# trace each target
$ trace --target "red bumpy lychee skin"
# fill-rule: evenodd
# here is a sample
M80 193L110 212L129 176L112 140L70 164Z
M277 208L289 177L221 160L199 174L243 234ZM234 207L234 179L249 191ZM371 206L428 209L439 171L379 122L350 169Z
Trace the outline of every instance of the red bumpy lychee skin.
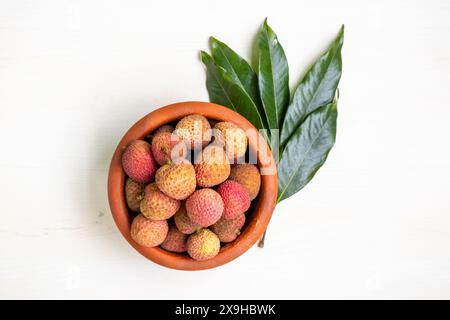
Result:
M212 137L210 125L208 121L204 116L197 114L193 114L187 116L183 118L177 123L174 133L184 140L187 146L192 149L197 149L205 146L210 142Z
M259 192L261 184L261 177L258 169L255 165L251 164L239 164L232 167L230 175L228 179L235 181L239 183L245 187L249 191L250 200L254 200L257 196Z
M215 124L214 129L214 142L219 144L224 147L229 158L232 163L236 163L237 160L244 157L247 149L248 141L245 131L233 123L224 121L219 123Z
M191 234L200 229L202 227L198 225L191 221L187 214L184 204L183 204L178 211L174 216L174 220L175 224L179 231L185 234Z
M124 170L127 175L135 181L141 183L146 183L151 182L154 178L156 170L156 163L153 156L151 152L151 148L150 144L145 141L141 140L135 140L128 146L122 156L122 165Z
M195 191L196 187L196 180L194 167L191 163L184 159L181 163L168 163L161 167L157 171L155 180L159 189L164 193L170 197L177 200L181 200L185 199Z
M243 226L245 222L245 214L239 214L236 218L229 220L222 218L211 227L211 229L219 238L221 242L227 243L235 240L240 233L240 231Z
M154 157L156 161L159 165L165 165L168 161L186 157L187 153L187 148L183 141L177 136L169 132L161 132L156 134L153 138L152 143L152 152Z
M203 229L198 232L190 235L187 241L187 250L190 257L197 261L201 261L211 259L215 257L219 253L220 249L220 241L217 235L211 231L207 229Z
M227 156L224 150L221 146L212 144L204 148L202 152L198 154L195 160L195 166L197 185L201 187L211 187L219 184L225 181L228 177L230 173L230 164Z
M167 235L168 231L168 224L166 220L156 221L150 220L146 218L141 214L138 214L134 219L131 226L131 235L132 239L140 245L146 247L155 247L161 244L165 239Z
M174 131L174 127L170 125L164 125L160 127L155 131L155 135L163 132L167 132L172 133Z
M169 251L179 253L184 252L187 250L186 245L188 235L181 233L175 226L171 226L168 233L166 238L162 244L161 245L162 248Z
M227 180L218 187L217 191L223 199L224 206L223 217L226 219L235 219L238 215L243 213L249 209L251 201L247 189L240 184L234 181Z
M224 210L224 204L220 195L212 189L206 188L195 191L187 200L185 204L188 217L190 218L192 222L199 225L203 227L207 227L213 224L219 220Z
M180 202L177 200L171 198L160 191L155 183L150 183L152 184L147 185L144 192L144 197L140 204L140 209L143 215L147 218L153 220L164 220L168 219L174 215L178 210L180 206Z
M125 186L125 195L127 204L130 209L131 210L135 212L140 212L140 203L144 196L144 194L145 184L135 182L131 178L127 178Z

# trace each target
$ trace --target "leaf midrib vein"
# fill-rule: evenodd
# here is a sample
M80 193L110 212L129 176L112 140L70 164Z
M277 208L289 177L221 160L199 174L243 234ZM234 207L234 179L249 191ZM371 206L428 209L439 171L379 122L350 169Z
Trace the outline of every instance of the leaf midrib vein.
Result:
M259 126L262 128L264 127L263 124L261 117L262 116L260 116L255 103L254 102L251 98L249 94L243 89L242 90L245 95L252 104L254 108L255 113L257 116L259 122ZM225 93L228 99L232 105L234 110L239 113L232 101L230 97L224 87L222 86L220 81L218 81L218 77L215 77L220 86Z
M225 95L232 106L235 112L236 111L237 113L237 110L233 102L232 102L231 98L228 94L221 82L220 80L219 82L219 77L214 72L214 76L217 82L222 90L225 94ZM217 72L218 72L217 68L216 71ZM216 67L214 66L213 66L214 68Z
M304 158L302 160L293 172L289 177L288 182L280 195L277 200L277 202L279 202L284 194L291 183L293 178L298 171L299 169L302 165L306 158L306 156L310 151L312 147L316 142L318 138L321 134L329 119L330 115L329 115L326 120L325 120L323 125L320 129L316 137L310 146L305 154Z
M313 95L309 100L305 109L305 113L308 110L312 102L315 98L321 87L323 83L325 76L322 76L320 80L316 90L315 91ZM326 70L323 74L325 75L328 71L328 69L335 57L338 51L339 50L336 50L329 60L329 62L327 65ZM301 124L301 122L297 124L296 124L293 129L291 135L290 133L286 140L287 141L289 141L294 134L296 130ZM309 114L305 114L305 118L307 115Z
M238 74L235 70L235 69L225 53L224 52L221 46L218 46L220 51L223 55L225 59L233 71L233 72L238 80L241 87L246 91L247 91Z
M275 85L274 74L272 59L272 52L270 42L270 38L268 32L267 33L267 41L269 53L269 57L271 73L271 79L273 91L274 102L275 112L276 123L276 127L275 129L279 127L278 110L277 97Z

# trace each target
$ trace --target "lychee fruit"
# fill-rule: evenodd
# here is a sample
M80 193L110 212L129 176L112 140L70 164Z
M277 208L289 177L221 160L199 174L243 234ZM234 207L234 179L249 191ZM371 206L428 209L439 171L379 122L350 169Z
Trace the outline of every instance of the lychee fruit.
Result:
M122 165L124 170L127 175L135 181L141 183L147 183L153 180L155 175L156 167L156 163L152 154L151 149L151 145L145 141L141 140L135 140L128 146L122 156Z
M128 206L132 211L139 212L140 210L140 203L143 198L144 194L144 192L145 184L139 183L134 181L130 178L127 178L125 185L125 193L126 201Z
M187 153L187 148L183 141L177 136L169 132L160 132L155 135L152 140L152 152L154 157L156 161L159 165L163 165L170 160L174 159L182 158L186 157Z
M257 196L259 192L261 184L261 177L258 169L255 165L251 164L239 164L232 167L230 175L228 179L235 181L239 183L245 187L249 191L250 200L254 200Z
M180 201L171 198L159 190L156 183L151 183L145 187L144 197L140 204L140 209L142 214L147 218L153 220L164 220L169 218L173 216L178 210L180 206Z
M229 175L231 170L229 161L225 152L221 146L212 144L205 148L202 152L197 155L195 159L195 169L196 173L197 185L201 187L211 187L217 185L221 183L227 179Z
M198 225L191 221L191 220L188 216L184 205L181 205L179 210L178 211L174 216L174 220L175 224L179 231L185 234L191 234L201 228L202 227Z
M245 131L233 123L224 121L219 123L215 124L213 132L215 138L214 142L220 144L225 148L227 156L228 156L231 162L235 163L237 159L241 158L245 155L247 148L248 143L247 138Z
M235 219L238 215L243 213L249 209L251 201L247 189L240 184L234 181L227 180L218 187L217 190L223 201L224 206L223 217L226 219Z
M219 253L220 249L220 241L217 235L211 231L207 229L203 229L198 232L194 234L190 235L187 241L187 251L191 258L195 260L201 261L211 259L215 257Z
M170 125L164 125L160 127L155 131L154 135L155 134L156 135L160 133L167 132L172 133L174 131L174 127Z
M161 244L165 239L167 235L168 231L168 224L166 220L155 221L145 218L142 214L138 214L134 219L131 225L131 235L132 239L142 246L147 247L155 247Z
M186 246L187 240L188 235L181 233L175 226L171 226L169 229L167 236L163 243L161 245L162 248L169 251L179 253L184 252L187 250Z
M229 220L222 218L213 225L212 224L211 230L219 237L220 241L225 243L230 242L235 240L240 233L240 231L243 226L245 222L245 214L239 214L236 218Z
M204 116L197 114L193 114L185 117L180 120L177 124L174 133L184 140L188 146L192 149L197 149L206 146L211 140L211 129L210 125L208 121Z
M221 197L218 192L214 191L213 189L205 188L196 191L187 199L185 203L187 214L192 222L203 227L207 227L213 224L219 220L224 210L224 203Z
M194 166L188 160L184 160L179 162L165 164L157 170L155 180L159 189L168 196L177 200L183 200L190 196L196 190L196 179Z

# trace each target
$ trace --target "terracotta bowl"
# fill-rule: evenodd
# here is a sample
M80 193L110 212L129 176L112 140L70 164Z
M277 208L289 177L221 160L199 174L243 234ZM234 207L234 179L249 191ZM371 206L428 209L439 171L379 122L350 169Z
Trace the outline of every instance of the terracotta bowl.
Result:
M196 261L184 254L172 253L158 247L148 248L139 245L130 237L130 226L134 215L129 213L124 196L124 187L126 177L121 164L121 157L124 150L129 143L136 139L143 139L150 133L162 125L178 120L187 115L195 113L203 115L209 119L232 122L245 130L256 130L249 121L237 113L225 107L216 104L203 102L183 102L166 106L158 109L145 116L132 126L120 141L114 153L110 166L108 180L108 194L110 207L115 223L126 240L139 252L147 258L159 264L170 268L182 270L199 270L217 267L233 260L248 250L263 234L269 222L275 207L277 192L277 177L274 169L275 165L269 148L260 135L249 136L249 147L256 155L260 170L267 169L272 170L272 174L262 175L261 188L258 198L254 200L253 211L247 213L247 222L242 232L236 240L228 244L223 245L218 255L212 259L204 261Z

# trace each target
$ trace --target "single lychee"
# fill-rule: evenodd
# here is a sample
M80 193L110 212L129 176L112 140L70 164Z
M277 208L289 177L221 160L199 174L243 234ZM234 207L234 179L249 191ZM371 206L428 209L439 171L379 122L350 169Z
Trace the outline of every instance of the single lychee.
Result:
M235 181L239 183L245 187L249 191L250 200L254 200L257 196L259 192L261 184L261 177L258 169L255 165L251 164L239 164L232 167L230 175L228 179Z
M183 203L178 211L174 216L174 220L175 224L179 231L185 234L191 234L200 229L202 227L191 221L191 220L188 216L184 205Z
M147 247L154 247L160 245L165 239L167 235L168 231L168 224L166 220L155 221L145 218L142 214L138 214L134 219L131 225L131 235L132 239L142 246Z
M184 252L187 250L186 245L188 235L181 233L175 226L171 226L169 229L167 236L163 243L161 245L162 248L169 251L179 253Z
M167 132L172 133L174 131L174 127L170 125L164 125L160 127L155 131L155 133L153 134L157 135L158 133Z
M155 183L151 183L145 187L144 197L140 204L140 209L142 214L147 218L153 220L164 220L169 218L173 216L178 210L180 206L180 202L178 200L171 198L165 194L160 191Z
M174 131L174 127L170 125L163 125L153 132L147 136L145 140L152 144L153 140L156 135L160 133L167 132L171 133Z
M236 218L229 220L222 218L213 225L212 225L211 229L219 238L221 242L230 242L235 240L240 233L240 231L243 226L245 222L245 214L239 214Z
M219 253L220 249L220 241L217 235L211 231L207 229L203 229L198 232L194 234L190 235L187 241L187 250L190 257L194 259L199 261L206 260L213 258Z
M180 120L177 124L174 133L184 140L188 146L192 149L197 149L206 146L211 140L211 129L210 125L208 121L204 116L197 114L193 114L185 117Z
M186 201L185 205L188 216L192 222L203 227L207 227L213 224L219 220L224 210L224 204L220 195L212 189L206 188L195 191Z
M197 185L201 187L211 187L217 185L221 183L227 179L230 173L230 166L229 161L225 152L221 146L212 144L205 148L202 152L197 155L195 159L195 169L196 173Z
M247 148L248 143L247 138L245 131L233 123L225 121L215 124L213 132L215 138L214 142L220 144L225 148L227 156L228 156L231 162L235 163L237 159L241 158L245 155Z
M127 175L135 181L141 183L147 183L153 180L155 175L156 167L156 163L153 156L151 152L151 145L145 141L141 140L135 140L128 146L122 156L122 165L124 170Z
M176 163L169 163L164 165L157 170L155 180L159 189L168 196L174 199L181 200L185 199L195 191L196 187L196 180L194 167L187 159Z
M173 160L186 157L187 153L187 148L183 141L177 136L169 132L161 132L156 134L153 138L152 143L152 152L155 159L159 165L163 165L169 161L169 160Z
M128 206L132 211L139 212L140 210L140 203L143 198L144 194L144 192L145 184L139 183L134 181L130 178L127 178L125 186L125 193L126 201Z
M218 187L217 191L220 195L223 201L224 205L223 217L226 219L235 219L238 215L243 213L249 209L251 201L247 189L240 184L234 181L227 180Z

